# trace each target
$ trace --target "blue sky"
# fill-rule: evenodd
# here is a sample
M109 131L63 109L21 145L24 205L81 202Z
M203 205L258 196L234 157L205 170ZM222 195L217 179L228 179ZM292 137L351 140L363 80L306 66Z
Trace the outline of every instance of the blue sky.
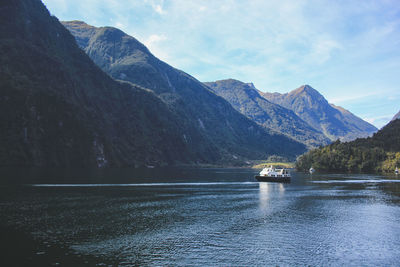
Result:
M254 83L256 87L262 91L286 93L304 84L309 84L320 92L332 103L342 106L362 118L372 123L379 128L386 124L400 109L400 2L396 0L328 0L192 0L43 0L50 12L61 20L82 20L94 26L114 26L133 36L146 45L152 53L169 64L190 74L201 81L210 81L231 78Z

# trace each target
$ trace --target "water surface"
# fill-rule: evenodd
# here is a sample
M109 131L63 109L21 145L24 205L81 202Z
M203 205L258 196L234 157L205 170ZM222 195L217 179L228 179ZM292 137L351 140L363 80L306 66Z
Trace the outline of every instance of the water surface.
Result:
M72 255L80 258L82 263L119 265L218 266L283 265L307 265L314 266L329 265L380 266L397 265L400 253L400 179L394 176L364 175L310 175L293 173L292 184L259 183L254 180L255 171L250 169L168 169L146 170L119 169L106 171L57 173L56 169L46 172L29 172L30 177L2 173L8 183L0 187L0 198L1 226L14 229L24 233L35 242L33 257L44 257L52 264L67 264ZM23 181L24 186L14 185ZM60 248L54 254L54 247Z

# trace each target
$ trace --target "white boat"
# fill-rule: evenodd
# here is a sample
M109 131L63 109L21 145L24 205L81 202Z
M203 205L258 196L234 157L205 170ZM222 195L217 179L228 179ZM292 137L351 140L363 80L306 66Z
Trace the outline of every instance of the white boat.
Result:
M312 174L316 171L315 170L312 166L309 170L309 173Z
M255 176L256 179L261 182L281 182L288 183L290 182L291 176L289 170L288 170L284 168L280 169L276 169L272 166L265 168L258 174L260 175Z

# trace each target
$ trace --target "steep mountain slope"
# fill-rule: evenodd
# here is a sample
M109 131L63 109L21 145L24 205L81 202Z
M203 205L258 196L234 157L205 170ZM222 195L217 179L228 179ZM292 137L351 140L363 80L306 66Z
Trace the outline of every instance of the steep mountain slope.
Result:
M327 171L370 172L381 171L393 173L396 167L400 167L400 134L400 120L396 119L381 129L371 137L357 139L351 142L342 143L337 141L323 148L312 150L299 157L296 163L296 167L300 170L306 171L312 166L318 170Z
M170 110L162 101L151 92L125 82L117 82L100 70L78 46L74 38L59 22L55 17L51 17L44 5L38 0L10 0L1 2L0 19L0 165L58 166L98 166L160 164L179 162L189 163L199 161L202 157L217 158L218 154L206 150L194 149L185 142L181 128L185 129L185 125ZM209 150L213 151L210 145Z
M263 97L272 102L294 111L297 115L314 128L324 133L327 137L333 141L339 138L344 141L354 140L355 138L368 136L377 131L376 127L362 120L343 108L330 105L324 97L315 89L308 85L304 85L286 94L272 93L266 93L260 92Z
M212 89L217 94L225 99L237 110L259 124L266 128L275 130L279 132L287 135L300 142L312 147L329 144L330 140L321 133L314 129L301 119L292 111L281 106L270 102L260 95L257 89L251 84L245 83L232 79L209 82L204 83Z
M76 38L77 42L86 53L91 57L93 61L113 78L125 80L150 89L164 101L184 123L186 128L193 129L202 139L185 132L185 141L206 146L212 143L215 148L209 152L216 151L224 157L230 159L239 157L254 158L261 158L274 154L292 158L306 149L303 145L282 135L270 133L238 112L226 101L209 90L209 88L189 75L172 67L153 56L145 46L132 37L115 28L109 27L96 28L79 21L62 22Z

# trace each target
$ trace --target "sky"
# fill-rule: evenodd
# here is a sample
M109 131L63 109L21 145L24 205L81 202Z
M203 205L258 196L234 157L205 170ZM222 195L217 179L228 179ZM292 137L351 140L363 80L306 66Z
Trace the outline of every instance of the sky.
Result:
M43 0L50 12L60 20L81 20L93 26L112 26L117 27L146 45L154 55L176 68L183 70L203 82L232 78L245 82L253 82L256 88L262 91L286 93L307 83L319 91L329 102L343 107L379 128L387 124L400 109L400 0L200 0Z

